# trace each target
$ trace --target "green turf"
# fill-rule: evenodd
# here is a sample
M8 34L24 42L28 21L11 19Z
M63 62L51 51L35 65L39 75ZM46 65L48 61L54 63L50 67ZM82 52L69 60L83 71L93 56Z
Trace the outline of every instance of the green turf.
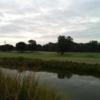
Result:
M96 63L100 64L100 53L78 53L80 52L76 53L72 52L66 53L62 56L58 54L55 52L39 52L27 53L23 53L9 52L0 52L0 58L5 57L9 57L7 58L12 57L22 57L36 59L49 60L53 60L68 61L80 62L91 63Z

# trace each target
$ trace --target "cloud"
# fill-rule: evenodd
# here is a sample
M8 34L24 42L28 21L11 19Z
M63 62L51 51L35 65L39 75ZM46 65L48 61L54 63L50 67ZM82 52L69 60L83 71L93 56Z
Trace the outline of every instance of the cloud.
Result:
M99 35L100 27L100 12L99 14L100 8L100 0L56 0L1 0L0 3L0 38L1 40L4 39L10 40L15 42L16 38L18 38L20 40L26 40L30 38L36 39L38 42L45 43L49 41L51 41L56 42L57 38L60 34L69 35L76 39L74 40L80 42L88 41L92 39L98 39Z

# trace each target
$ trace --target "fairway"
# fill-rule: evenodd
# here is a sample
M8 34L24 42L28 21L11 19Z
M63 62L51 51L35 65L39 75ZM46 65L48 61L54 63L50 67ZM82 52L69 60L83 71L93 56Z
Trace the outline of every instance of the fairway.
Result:
M55 52L31 52L33 53L28 52L24 53L12 52L0 52L0 58L4 58L4 57L8 58L17 57L21 57L33 59L39 59L46 60L50 60L65 61L70 61L77 62L88 63L93 64L91 63L96 64L100 64L100 53L84 53L76 52L78 53L72 52L66 53L63 55L62 56L58 54Z

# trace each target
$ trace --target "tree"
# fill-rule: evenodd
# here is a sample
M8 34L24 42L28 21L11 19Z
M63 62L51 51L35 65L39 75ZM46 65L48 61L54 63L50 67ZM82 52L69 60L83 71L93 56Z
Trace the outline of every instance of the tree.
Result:
M21 52L22 52L26 51L27 47L27 44L23 42L19 42L17 43L16 44L16 49Z
M73 38L69 36L67 36L66 39L65 43L66 42L65 44L66 50L67 51L72 51L73 49Z
M37 45L37 51L42 51L43 49L42 45L38 44Z
M87 42L88 46L87 48L90 50L88 51L97 52L99 51L99 45L98 41L95 41L94 40L90 41L88 44Z
M13 51L14 50L14 46L9 44L4 44L6 45L1 45L0 48L1 51L6 51L4 52L9 51Z
M62 53L60 54L63 55L66 49L65 47L66 43L66 39L65 36L59 36L58 39L58 52Z
M35 40L29 40L28 43L29 41L28 50L31 51L35 51L37 47L37 44Z
M31 44L36 45L36 41L34 40L29 40L29 42L28 40L29 44Z
M57 44L55 43L49 42L49 43L44 45L43 48L44 51L56 51L57 49Z
M66 51L71 51L72 50L73 40L70 36L67 37L63 36L59 36L58 39L58 52L60 52L62 56Z

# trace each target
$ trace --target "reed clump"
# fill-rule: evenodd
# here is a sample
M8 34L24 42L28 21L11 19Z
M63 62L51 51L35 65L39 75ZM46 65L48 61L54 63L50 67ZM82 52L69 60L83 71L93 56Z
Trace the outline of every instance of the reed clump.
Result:
M39 86L38 81L33 74L31 75L26 76L22 76L19 74L17 74L14 76L13 77L5 74L0 70L0 100L67 100L64 97L58 94L52 90L46 88L41 86Z

